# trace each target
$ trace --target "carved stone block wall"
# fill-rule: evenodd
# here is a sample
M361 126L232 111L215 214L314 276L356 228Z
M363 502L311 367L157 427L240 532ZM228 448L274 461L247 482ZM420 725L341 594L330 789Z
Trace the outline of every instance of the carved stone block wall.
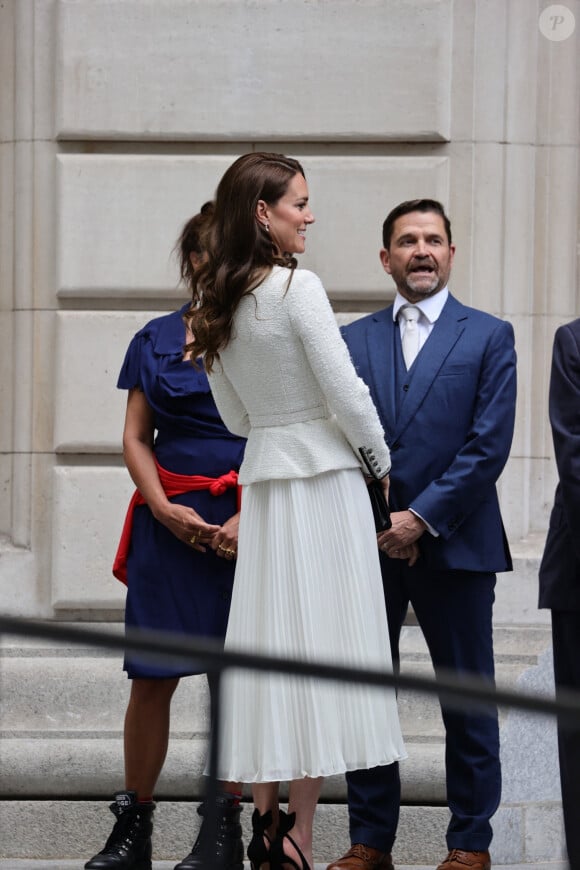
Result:
M546 404L552 336L557 325L578 315L578 257L580 89L578 31L560 43L542 33L537 23L543 0L335 0L87 0L3 0L0 11L0 609L26 615L92 618L121 613L124 591L109 571L131 485L120 455L125 396L114 388L127 343L137 328L181 299L172 249L183 222L212 194L223 171L237 155L252 149L281 150L299 158L306 169L315 217L303 265L319 272L341 319L384 305L394 291L379 265L380 228L387 211L400 200L420 195L440 198L449 210L458 251L450 288L460 299L514 322L520 371L517 427L511 456L501 481L501 500L510 541L536 536L540 549L556 481ZM578 1L568 0L580 24Z

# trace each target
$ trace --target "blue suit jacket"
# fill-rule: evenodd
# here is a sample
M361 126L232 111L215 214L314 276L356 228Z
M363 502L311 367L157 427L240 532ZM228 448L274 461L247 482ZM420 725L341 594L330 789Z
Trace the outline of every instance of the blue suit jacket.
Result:
M484 312L463 305L451 295L415 363L397 416L396 410L394 348L398 323L394 323L392 306L354 322L342 330L357 371L369 386L392 452L391 510L413 509L440 533L438 538L425 531L419 542L424 564L435 570L450 569L490 572L510 570L512 565L496 493L496 482L509 456L514 426L516 390L516 358L512 325Z
M580 611L580 318L561 327L556 331L553 348L549 403L549 409L559 481L556 491L544 553L540 569L540 606L565 611Z

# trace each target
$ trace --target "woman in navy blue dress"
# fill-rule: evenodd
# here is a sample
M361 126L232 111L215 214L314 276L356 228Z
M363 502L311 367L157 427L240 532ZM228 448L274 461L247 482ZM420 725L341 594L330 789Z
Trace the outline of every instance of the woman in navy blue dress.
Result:
M236 481L246 441L228 432L217 411L205 372L194 368L183 347L192 340L182 318L190 303L178 311L152 320L135 335L128 348L117 386L129 390L123 439L124 460L141 497L124 529L123 543L115 561L114 574L127 584L125 623L129 627L224 639L233 583L239 517ZM84 865L89 870L151 870L151 842L154 788L167 753L171 699L181 677L196 672L140 660L134 655L126 655L124 667L133 683L124 726L125 790L116 794L111 809L118 820L103 850ZM235 783L224 783L219 802L221 832L216 849L216 862L226 857L225 866L242 870L243 853L239 816L240 786ZM200 235L212 209L210 203L185 225L179 243L182 276L189 285L201 254ZM204 833L203 827L191 853L175 869L192 870L202 867L201 849Z

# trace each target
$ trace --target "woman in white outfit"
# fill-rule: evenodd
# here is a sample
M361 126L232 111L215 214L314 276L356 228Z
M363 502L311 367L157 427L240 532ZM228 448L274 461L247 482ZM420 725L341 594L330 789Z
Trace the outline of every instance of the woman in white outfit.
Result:
M243 489L237 565L225 648L379 669L391 658L375 531L363 472L380 480L388 496L389 451L367 387L356 374L320 279L310 271L297 269L293 254L304 252L306 228L313 223L304 173L298 162L279 154L252 153L242 156L226 172L217 188L214 219L208 236L208 261L198 272L197 295L188 314L194 339L190 346L194 356L204 354L212 392L227 428L248 439L239 479ZM222 780L252 782L254 836L247 850L252 866L289 864L303 869L312 864L312 825L323 777L351 770L389 764L406 757L393 690L237 670L225 675L219 775ZM279 781L290 780L288 815L278 809ZM415 558L411 548L400 556Z

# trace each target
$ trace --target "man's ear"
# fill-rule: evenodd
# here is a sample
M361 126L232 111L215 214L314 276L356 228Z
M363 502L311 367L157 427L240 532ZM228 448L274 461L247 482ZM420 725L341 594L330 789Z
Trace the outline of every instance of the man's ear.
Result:
M391 274L390 262L390 258L388 250L383 248L381 249L379 254L380 258L383 268L386 273Z

